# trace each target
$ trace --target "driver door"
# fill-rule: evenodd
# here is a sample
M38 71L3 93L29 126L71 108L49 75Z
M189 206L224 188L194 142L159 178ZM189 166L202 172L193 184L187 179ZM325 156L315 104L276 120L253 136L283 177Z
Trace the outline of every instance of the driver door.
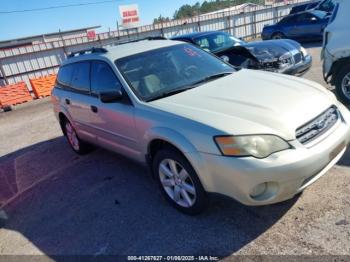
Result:
M108 63L101 61L92 61L91 66L91 94L94 98L91 108L90 119L96 135L98 144L104 147L119 153L138 160L140 156L140 150L138 145L134 117L134 107L128 98L118 78ZM109 103L103 103L99 98L99 94L102 92L115 91L120 90L125 94L125 98L121 101Z

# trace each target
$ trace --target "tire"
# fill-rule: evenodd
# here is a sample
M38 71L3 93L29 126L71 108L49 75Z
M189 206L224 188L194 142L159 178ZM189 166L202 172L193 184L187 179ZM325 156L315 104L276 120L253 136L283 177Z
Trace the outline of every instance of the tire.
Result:
M62 127L64 131L64 134L69 144L73 150L75 152L80 155L84 155L92 151L92 149L93 149L91 145L81 140L78 136L73 126L69 120L65 119L62 124Z
M183 213L190 215L196 215L202 212L208 206L208 197L195 171L187 159L182 154L171 148L165 148L157 152L152 163L152 171L163 194L170 204Z
M281 39L285 39L286 38L284 34L279 32L278 33L274 33L271 38L271 39L276 40Z
M350 64L346 64L348 65L344 65L337 75L336 73L335 81L336 91L336 92L338 99L347 104L350 104Z

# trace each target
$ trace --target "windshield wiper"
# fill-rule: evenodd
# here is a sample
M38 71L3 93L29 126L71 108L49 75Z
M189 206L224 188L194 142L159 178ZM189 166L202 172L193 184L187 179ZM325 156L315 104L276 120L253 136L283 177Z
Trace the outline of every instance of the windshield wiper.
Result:
M224 73L220 73L208 76L202 79L182 88L163 92L158 95L147 100L145 101L148 102L149 102L163 98L180 93L194 88L201 84L229 75L233 73L234 72L222 72Z
M190 85L191 87L195 87L199 85L216 79L232 74L234 72L222 72L224 73L220 73L208 76L200 80L195 82Z
M189 86L184 88L172 90L163 92L160 94L145 101L148 102L149 102L163 98L180 93L193 88L195 87Z

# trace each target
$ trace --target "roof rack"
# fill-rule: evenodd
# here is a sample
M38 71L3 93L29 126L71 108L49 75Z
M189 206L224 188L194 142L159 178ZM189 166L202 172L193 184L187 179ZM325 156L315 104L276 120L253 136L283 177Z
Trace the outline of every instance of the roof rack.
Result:
M127 40L123 41L118 41L114 43L108 45L106 46L112 47L126 44L138 42L148 40L148 41L157 40L168 40L167 38L160 36L149 36L151 37L147 37L138 39Z
M68 56L68 58L70 58L74 57L78 55L83 55L89 53L106 53L109 51L105 48L100 48L92 47L94 48L79 51L75 52L71 52Z

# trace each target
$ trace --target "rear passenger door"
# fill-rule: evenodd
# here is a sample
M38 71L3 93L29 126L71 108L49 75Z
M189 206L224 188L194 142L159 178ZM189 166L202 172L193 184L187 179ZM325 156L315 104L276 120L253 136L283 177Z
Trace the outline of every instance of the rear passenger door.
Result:
M58 84L62 89L61 104L65 109L69 116L77 132L79 137L83 139L91 142L95 142L95 137L92 131L93 131L90 124L90 105L91 101L90 92L90 62L78 62L63 66L60 70L58 77Z
M297 39L301 38L300 37L300 30L299 25L300 27L299 20L300 15L298 14L297 14L288 18L286 25L284 26L286 34L288 38Z
M140 151L137 143L134 118L134 108L130 100L128 99L120 81L108 63L101 61L91 61L91 94L93 98L93 102L90 104L93 109L90 114L91 123L97 136L97 142L102 146L112 150L136 159L140 158ZM121 90L124 94L126 98L121 101L110 103L102 103L99 96L102 92L116 91Z

